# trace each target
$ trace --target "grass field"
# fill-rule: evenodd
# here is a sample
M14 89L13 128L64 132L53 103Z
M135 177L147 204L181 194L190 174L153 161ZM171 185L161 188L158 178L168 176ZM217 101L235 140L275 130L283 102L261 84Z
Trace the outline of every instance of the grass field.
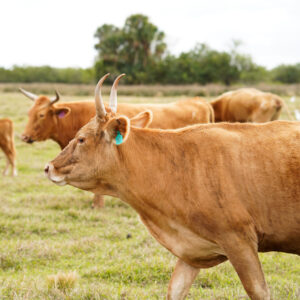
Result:
M15 123L16 144L18 155L18 166L19 176L15 178L0 176L0 299L156 299L164 299L167 289L167 285L176 259L150 236L139 220L134 210L119 200L106 197L106 207L101 210L91 210L92 194L69 187L58 187L44 177L43 170L45 163L54 158L60 150L54 142L50 141L28 145L19 140L27 119L26 113L32 103L22 95L13 93L0 93L0 117L10 117ZM273 299L300 299L300 257L279 253L260 254L267 282L270 287ZM188 299L244 299L246 294L231 264L227 262L216 267L201 271L191 289ZM176 98L152 98L120 97L120 101L143 102L171 102ZM289 103L290 109L300 108L300 98L294 103ZM0 152L0 170L4 169L5 161L4 156ZM281 118L287 118L285 110ZM76 100L84 98L72 97Z

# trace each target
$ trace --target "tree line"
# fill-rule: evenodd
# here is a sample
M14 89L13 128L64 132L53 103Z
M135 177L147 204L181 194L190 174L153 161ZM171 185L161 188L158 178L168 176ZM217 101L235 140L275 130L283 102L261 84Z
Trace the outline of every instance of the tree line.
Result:
M10 69L0 68L0 82L48 82L71 83L93 83L106 73L118 74L123 73L127 75L123 81L128 84L193 84L222 83L228 85L239 82L246 83L271 82L290 83L300 83L300 63L293 65L281 65L270 70L255 63L250 55L244 54L239 51L240 41L233 41L229 51L218 51L205 44L198 44L188 52L183 52L177 56L169 53L165 39L165 34L157 26L150 22L147 16L139 14L135 14L126 19L124 26L120 28L110 24L104 24L96 30L95 37L97 41L95 48L98 52L95 64L89 68L55 68L48 66L35 67L29 66L15 66Z

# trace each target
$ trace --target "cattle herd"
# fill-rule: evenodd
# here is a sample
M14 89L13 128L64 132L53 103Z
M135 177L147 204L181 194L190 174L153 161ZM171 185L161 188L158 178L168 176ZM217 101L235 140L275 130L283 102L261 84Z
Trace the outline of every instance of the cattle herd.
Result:
M117 197L129 204L136 211L152 236L178 258L168 289L167 299L184 299L200 269L212 267L229 259L251 299L270 299L270 293L259 261L258 252L278 251L300 255L300 121L277 121L285 102L276 95L259 91L255 89L245 88L225 93L210 102L198 97L167 104L117 104L117 86L124 74L117 77L113 84L108 105L103 102L101 91L102 84L109 74L99 80L95 90L95 102L58 102L60 98L58 93L51 99L45 96L38 96L22 89L19 90L33 102L22 140L28 143L53 139L63 150L57 157L46 165L44 171L49 180L61 186L67 184L94 193L94 207L103 207L103 194ZM11 164L13 176L17 174L16 169L13 124L9 119L2 119L0 123L0 145L7 158L6 175Z

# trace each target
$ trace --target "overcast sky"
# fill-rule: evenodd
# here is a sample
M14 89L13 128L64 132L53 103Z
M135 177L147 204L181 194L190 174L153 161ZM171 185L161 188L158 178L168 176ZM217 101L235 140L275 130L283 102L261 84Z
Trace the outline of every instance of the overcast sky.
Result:
M93 47L96 42L93 36L97 28L105 23L109 23L119 26L123 26L125 20L129 15L139 13L147 15L153 23L165 32L169 51L174 54L192 49L198 43L205 43L218 50L228 50L230 43L233 39L240 39L244 43L240 50L251 55L256 63L271 68L282 63L289 64L300 62L300 0L180 0L152 0L148 1L140 0L82 0L0 0L0 67L10 67L14 65L49 65L57 67L91 67L97 54Z

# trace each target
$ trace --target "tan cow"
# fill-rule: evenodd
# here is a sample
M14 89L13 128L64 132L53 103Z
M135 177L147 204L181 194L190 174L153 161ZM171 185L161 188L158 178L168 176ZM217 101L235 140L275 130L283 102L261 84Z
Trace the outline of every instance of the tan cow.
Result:
M224 93L211 102L215 113L215 118L216 122L254 122L259 123L276 120L279 118L283 104L283 100L278 96L271 93L267 93L251 88L244 88Z
M11 172L13 176L17 176L16 161L16 152L14 142L14 133L13 122L9 119L0 119L0 148L2 149L5 154L7 162L6 165L3 175L8 175L9 170L9 166L11 166Z
M104 107L100 92L105 76L99 82L96 88L96 98L97 116L81 129L65 149L45 167L45 172L49 179L59 185L69 184L81 189L118 197L133 207L138 213L151 234L165 247L179 258L168 288L168 299L176 300L185 298L191 285L201 268L209 268L229 260L235 269L248 295L255 300L270 300L270 295L258 256L258 252L277 251L300 254L300 122L277 121L264 124L236 124L225 123L196 125L176 130L143 129L130 126L130 120L126 117L113 112L107 113ZM119 134L123 137L122 143L117 142Z
M23 141L30 143L51 139L58 143L62 149L72 140L79 129L95 116L95 106L93 101L85 102L65 102L57 103L59 100L59 95L56 91L56 97L50 99L45 96L38 96L22 89L20 91L34 102L28 114L29 118L24 132L22 136ZM130 118L146 110L151 110L153 114L152 122L148 122L149 127L166 129L169 128L178 128L197 123L206 123L214 121L214 114L211 105L201 98L197 98L189 99L167 104L135 104L121 103L118 108L120 113L124 114ZM94 199L93 204L96 207L102 207L104 203L103 197L99 196ZM108 105L105 103L105 108L109 110Z

